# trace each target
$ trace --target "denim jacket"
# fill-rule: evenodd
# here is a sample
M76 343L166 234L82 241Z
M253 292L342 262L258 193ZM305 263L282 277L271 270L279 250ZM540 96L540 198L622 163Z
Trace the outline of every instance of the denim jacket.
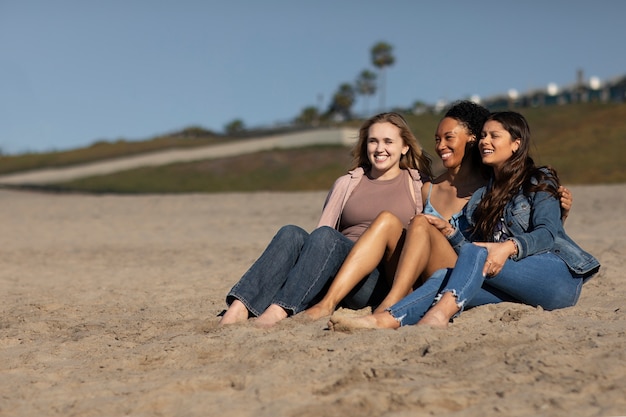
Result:
M598 271L600 264L598 260L578 246L565 232L560 216L560 201L551 194L543 191L526 195L520 190L516 196L505 206L504 215L504 220L518 248L518 254L512 258L518 260L538 253L551 252L561 258L567 265L573 275L585 277L589 277ZM462 245L470 241L471 230L475 225L473 214L488 187L483 187L474 193L465 208L465 215L470 228L466 230L457 230L447 238L457 253Z

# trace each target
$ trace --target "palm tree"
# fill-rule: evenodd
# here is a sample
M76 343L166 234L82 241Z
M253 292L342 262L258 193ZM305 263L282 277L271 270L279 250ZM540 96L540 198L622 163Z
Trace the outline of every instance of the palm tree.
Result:
M366 69L361 72L355 83L356 89L357 94L364 96L364 117L367 117L369 112L368 105L368 97L376 93L376 74Z
M300 114L295 120L296 124L308 126L315 126L319 124L320 118L319 112L317 107L313 106L308 106L303 109Z
M347 83L342 83L339 87L337 91L333 96L328 112L331 116L335 115L339 115L345 119L350 119L352 114L351 113L351 108L354 103L355 97L355 93L354 88L351 84Z
M381 110L384 110L385 106L386 81L385 78L385 67L393 65L395 61L395 58L392 53L393 46L385 42L377 42L371 49L372 64L379 69L380 74Z

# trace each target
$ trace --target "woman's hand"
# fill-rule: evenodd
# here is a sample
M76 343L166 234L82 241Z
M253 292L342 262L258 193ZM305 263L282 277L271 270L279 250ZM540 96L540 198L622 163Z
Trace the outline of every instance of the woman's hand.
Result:
M573 197L570 190L569 190L563 186L560 186L558 191L559 191L561 207L561 212L562 216L561 217L563 221L567 218L573 203Z
M427 214L423 214L427 221L436 228L446 237L450 236L455 230L449 222L439 217Z
M483 276L488 277L492 277L498 274L502 269L506 261L516 250L515 244L510 241L500 243L480 242L474 242L475 245L486 248L488 253L483 269Z

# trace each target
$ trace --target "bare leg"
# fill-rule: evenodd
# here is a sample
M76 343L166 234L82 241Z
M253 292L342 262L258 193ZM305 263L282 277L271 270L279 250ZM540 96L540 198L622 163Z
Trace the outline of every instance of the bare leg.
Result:
M383 328L396 329L400 327L400 324L387 310L379 313L375 313L370 315L358 317L340 317L332 316L328 324L329 328L336 331L349 331L355 329L378 329Z
M417 286L439 269L455 267L457 256L445 237L422 216L416 216L411 222L398 263L392 285L388 294L373 313L381 312L390 307L409 294Z
M384 257L394 253L403 233L403 226L399 219L389 212L381 212L355 244L340 269L323 299L311 308L304 311L309 318L316 320L331 315L341 300L346 297L353 288L366 276L373 271Z
M449 320L460 310L456 302L456 297L450 292L446 292L436 304L428 310L424 317L416 324L420 325L424 325L432 327L444 328L448 327Z
M235 299L231 304L220 320L219 323L220 326L224 325L233 324L246 321L249 315L249 312L245 305L239 300Z
M255 325L260 327L264 327L268 328L273 326L280 321L288 317L288 313L280 306L276 304L271 304L255 321Z

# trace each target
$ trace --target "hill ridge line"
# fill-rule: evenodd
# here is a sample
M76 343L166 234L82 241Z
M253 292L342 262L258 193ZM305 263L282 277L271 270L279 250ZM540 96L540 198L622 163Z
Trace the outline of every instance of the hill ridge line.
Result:
M10 185L17 186L50 184L68 181L91 176L105 175L132 169L150 166L166 165L181 162L189 162L234 156L279 148L283 149L325 144L344 145L348 146L353 144L358 136L358 129L350 128L326 128L311 131L268 136L255 139L247 139L231 143L225 143L210 145L188 149L170 149L135 155L115 158L61 168L47 168L23 172L14 173L0 176L0 185Z

